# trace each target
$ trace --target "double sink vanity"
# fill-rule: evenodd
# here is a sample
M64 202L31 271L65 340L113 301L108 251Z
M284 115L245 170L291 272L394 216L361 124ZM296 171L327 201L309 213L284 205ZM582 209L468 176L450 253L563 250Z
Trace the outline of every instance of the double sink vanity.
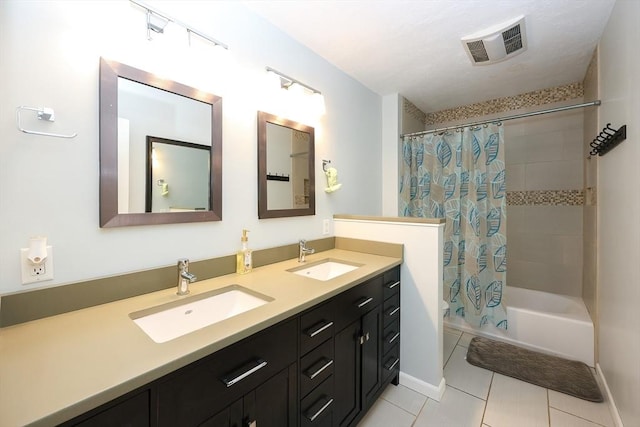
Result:
M245 275L227 275L192 283L189 296L177 296L175 287L4 328L0 331L2 359L0 366L0 425L108 425L307 426L355 426L388 383L399 381L400 281L401 245L398 257L338 249L308 255L306 264L293 259L259 267Z

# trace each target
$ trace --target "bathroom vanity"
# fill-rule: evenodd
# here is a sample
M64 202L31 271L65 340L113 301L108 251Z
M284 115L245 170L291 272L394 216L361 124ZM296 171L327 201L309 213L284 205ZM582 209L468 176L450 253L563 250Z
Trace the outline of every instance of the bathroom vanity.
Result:
M222 426L349 426L358 422L389 383L399 383L400 266L402 247L398 245L398 257L335 249L308 256L308 265L329 258L360 265L357 269L323 281L292 274L298 265L295 259L268 265L242 276L229 275L193 283L191 289L194 296L228 286L231 282L274 298L270 303L161 344L149 338L130 318L131 313L179 299L170 289L1 329L3 359L0 368L3 377L0 419L8 425L147 425L160 426L191 425Z
M389 382L398 383L399 367L399 307L400 275L396 266L307 310L188 365L64 424L65 426L84 425L116 425L199 426L341 426L356 425Z

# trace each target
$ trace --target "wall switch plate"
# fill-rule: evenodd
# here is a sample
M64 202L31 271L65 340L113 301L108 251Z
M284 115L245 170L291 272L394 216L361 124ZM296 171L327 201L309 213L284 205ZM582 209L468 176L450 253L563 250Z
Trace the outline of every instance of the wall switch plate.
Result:
M33 264L28 258L29 248L21 248L21 257L22 285L26 284L40 282L54 279L53 270L53 255L52 246L47 246L47 256L41 264Z
M323 227L322 234L324 235L328 235L330 232L330 220L328 219L324 219L323 222Z

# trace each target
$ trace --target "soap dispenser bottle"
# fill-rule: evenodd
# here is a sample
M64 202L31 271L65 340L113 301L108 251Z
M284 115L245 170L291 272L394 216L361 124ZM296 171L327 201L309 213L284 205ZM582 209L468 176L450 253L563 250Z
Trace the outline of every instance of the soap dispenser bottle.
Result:
M243 229L241 240L242 245L241 249L237 252L237 261L236 272L239 274L245 274L251 272L252 268L252 251L248 247L248 241L247 232L250 230Z

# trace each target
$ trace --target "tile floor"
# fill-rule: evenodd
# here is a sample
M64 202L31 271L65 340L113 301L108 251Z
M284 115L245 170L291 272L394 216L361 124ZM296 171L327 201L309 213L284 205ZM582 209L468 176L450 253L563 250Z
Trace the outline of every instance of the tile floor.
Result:
M593 403L524 382L470 365L465 359L467 348L472 335L445 327L444 338L444 373L447 389L440 403L403 386L389 386L357 427L511 427L515 426L522 427L615 427L607 403Z

